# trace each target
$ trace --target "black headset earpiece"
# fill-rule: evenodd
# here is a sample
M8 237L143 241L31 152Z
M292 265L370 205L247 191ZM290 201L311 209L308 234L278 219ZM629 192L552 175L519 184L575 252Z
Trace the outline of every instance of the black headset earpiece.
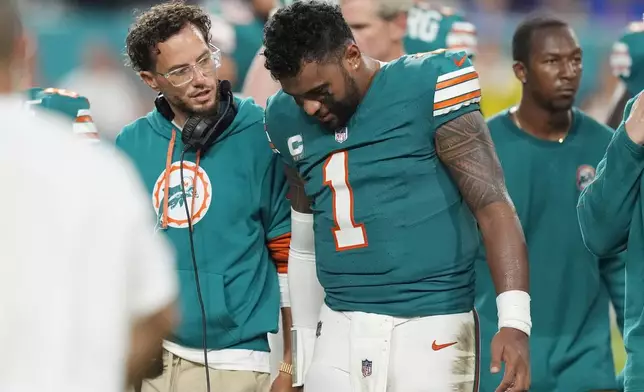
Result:
M219 89L220 98L218 114L215 116L193 116L188 119L182 130L181 137L186 149L199 150L203 153L216 142L217 138L231 125L237 113L234 101L231 84L226 79L219 82Z
M157 110L161 115L169 121L173 120L175 115L172 109L162 93L159 93L156 98L154 103Z

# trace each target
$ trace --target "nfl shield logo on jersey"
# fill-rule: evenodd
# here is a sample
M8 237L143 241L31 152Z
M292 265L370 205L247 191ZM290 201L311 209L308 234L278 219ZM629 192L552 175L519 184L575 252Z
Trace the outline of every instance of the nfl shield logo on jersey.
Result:
M362 374L365 378L371 375L372 373L372 361L365 359L366 360L362 360Z
M346 127L340 129L335 131L335 138L336 142L341 143L342 143L347 140L348 136L348 128Z

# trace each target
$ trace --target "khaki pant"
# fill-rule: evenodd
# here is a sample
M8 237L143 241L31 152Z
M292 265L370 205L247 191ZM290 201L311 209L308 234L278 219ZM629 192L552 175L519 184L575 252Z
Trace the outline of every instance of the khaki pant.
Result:
M205 369L203 365L188 361L175 356L164 350L164 371L162 375L155 379L143 381L141 392L207 392ZM268 392L270 388L270 374L246 371L215 370L209 369L211 392Z

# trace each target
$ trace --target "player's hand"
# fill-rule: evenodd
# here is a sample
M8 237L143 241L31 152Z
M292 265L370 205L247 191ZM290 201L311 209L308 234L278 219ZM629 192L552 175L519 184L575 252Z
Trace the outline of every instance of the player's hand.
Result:
M292 376L288 374L283 372L279 372L271 387L270 392L302 392L303 389L299 387L293 387L292 384L293 383Z
M625 123L625 128L628 135L631 140L637 144L644 145L644 94L640 94L640 96L636 100L633 105L629 116Z
M501 362L505 362L505 371L503 379L496 392L520 392L529 390L531 380L529 354L528 336L523 332L517 329L511 328L502 328L494 337L491 344L491 373L498 373L501 368Z

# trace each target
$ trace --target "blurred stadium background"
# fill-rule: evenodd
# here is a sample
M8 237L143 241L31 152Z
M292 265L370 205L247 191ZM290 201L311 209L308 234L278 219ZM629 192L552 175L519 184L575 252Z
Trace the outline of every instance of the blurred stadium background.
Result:
M113 139L122 126L153 108L153 95L124 64L123 48L128 26L136 10L159 2L150 0L22 0L23 11L35 43L35 85L64 88L86 95L92 104L94 118L104 138ZM644 9L644 1L637 0L439 0L440 5L451 6L464 12L478 28L479 47L476 65L481 76L484 113L489 116L517 102L521 90L511 72L510 42L514 27L528 13L544 9L557 14L574 26L584 51L584 74L577 104L591 112L608 100L606 93L616 81L609 72L608 61L610 49L629 21L641 20ZM236 89L240 89L251 60L260 47L266 0L194 0L189 2L204 5L214 16L213 37L215 42L229 57L231 66L228 72ZM613 344L617 372L624 366L624 351L619 333L613 330Z

